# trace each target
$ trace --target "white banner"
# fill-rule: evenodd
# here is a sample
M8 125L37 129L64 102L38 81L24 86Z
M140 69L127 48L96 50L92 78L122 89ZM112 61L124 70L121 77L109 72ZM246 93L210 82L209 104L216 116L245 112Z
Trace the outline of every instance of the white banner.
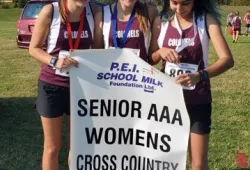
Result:
M186 157L188 144L190 124L184 101L182 89L180 85L175 84L174 79L162 73L139 58L131 51L127 49L108 49L104 50L92 50L76 51L69 54L79 61L79 68L74 68L70 70L71 101L71 159L70 170L184 170L186 167Z

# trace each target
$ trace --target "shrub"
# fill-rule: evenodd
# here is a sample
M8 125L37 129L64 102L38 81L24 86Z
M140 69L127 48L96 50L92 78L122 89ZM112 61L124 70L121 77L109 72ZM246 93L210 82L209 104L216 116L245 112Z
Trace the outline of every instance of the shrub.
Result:
M230 5L237 6L249 6L250 4L250 0L232 0L230 3Z
M29 0L18 0L18 6L19 8L23 8L28 1Z
M2 9L9 9L10 7L8 3L2 3L1 7L2 5Z

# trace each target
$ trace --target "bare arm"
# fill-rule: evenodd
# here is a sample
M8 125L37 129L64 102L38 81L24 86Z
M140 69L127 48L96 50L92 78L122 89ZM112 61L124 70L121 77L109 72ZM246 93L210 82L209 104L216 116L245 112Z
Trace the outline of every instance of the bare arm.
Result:
M157 16L153 22L152 27L152 35L150 44L149 53L149 63L153 65L155 65L160 62L161 58L161 57L158 51L159 51L159 47L157 41L158 38L160 33L161 25L161 21L160 16Z
M154 5L147 4L148 12L151 25L152 23L153 25L154 20L158 14L158 11Z
M226 41L222 33L221 28L217 20L212 17L212 16L208 14L207 17L207 27L211 40L212 43L219 58L215 63L207 68L205 69L208 71L209 75L210 78L219 75L224 72L226 71L234 65L234 61L230 50Z
M207 71L210 78L217 76L226 71L234 65L234 61L226 41L223 36L219 22L210 15L208 13L207 18L207 28L213 45L219 57L219 58L214 64L210 66L205 69ZM176 83L179 83L185 86L191 86L199 82L200 80L200 76L198 72L187 74L186 73L179 75L176 80Z
M103 14L103 9L100 9L100 11L99 9L95 15L95 22L94 35L94 39L93 48L96 49L102 49L104 48L104 44L103 29L103 20L102 22Z
M29 48L29 52L31 56L41 63L49 65L50 61L51 60L53 56L52 56L46 52L42 49L42 46L47 38L49 32L51 20L52 10L52 6L51 4L49 5L44 6L40 13L35 25L34 30L34 31L32 34L31 42ZM77 61L70 57L65 57L67 58L61 58L57 60L55 67L60 69L63 68L67 68L72 65L73 65L76 67L78 67L78 63Z
M47 38L51 21L52 9L53 8L51 4L43 7L36 22L29 47L29 54L35 59L40 62L48 65L52 57L51 55L50 55L42 49L42 47L44 43Z
M247 14L243 16L245 17L243 19L246 24L247 22Z

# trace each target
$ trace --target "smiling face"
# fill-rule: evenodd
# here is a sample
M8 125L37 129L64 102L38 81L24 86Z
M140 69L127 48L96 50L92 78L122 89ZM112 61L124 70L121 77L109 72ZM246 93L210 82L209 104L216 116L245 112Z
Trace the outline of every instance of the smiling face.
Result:
M186 18L192 15L192 11L194 4L194 0L169 0L170 2L170 8L175 12L177 16L182 18Z
M123 6L127 8L131 8L134 7L134 6L137 1L138 0L119 0L119 3Z

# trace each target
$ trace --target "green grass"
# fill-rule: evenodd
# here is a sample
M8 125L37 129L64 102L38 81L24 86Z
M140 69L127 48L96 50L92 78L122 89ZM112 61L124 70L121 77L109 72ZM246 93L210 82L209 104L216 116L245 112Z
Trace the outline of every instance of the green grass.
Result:
M27 50L17 48L15 39L16 35L16 23L21 11L20 9L11 9L7 10L0 10L0 110L0 170L36 170L40 169L41 156L42 152L43 137L40 119L33 106L35 101L37 85L37 79L39 72L39 66L28 54ZM249 65L250 53L250 37L245 37L241 36L239 41L236 45L231 43L231 37L227 36L226 37L235 60L235 65L233 69L218 77L212 79L213 101L213 123L209 148L209 164L212 170L237 170L235 162L237 152L243 152L247 154L250 161L250 86L249 82L250 78L250 69ZM60 156L61 169L67 169L67 155L66 136L64 135L64 143L61 158ZM239 10L242 14L250 7L222 7L223 14L222 23L225 24L225 15L230 11ZM210 64L216 61L217 57L211 45L210 52Z

